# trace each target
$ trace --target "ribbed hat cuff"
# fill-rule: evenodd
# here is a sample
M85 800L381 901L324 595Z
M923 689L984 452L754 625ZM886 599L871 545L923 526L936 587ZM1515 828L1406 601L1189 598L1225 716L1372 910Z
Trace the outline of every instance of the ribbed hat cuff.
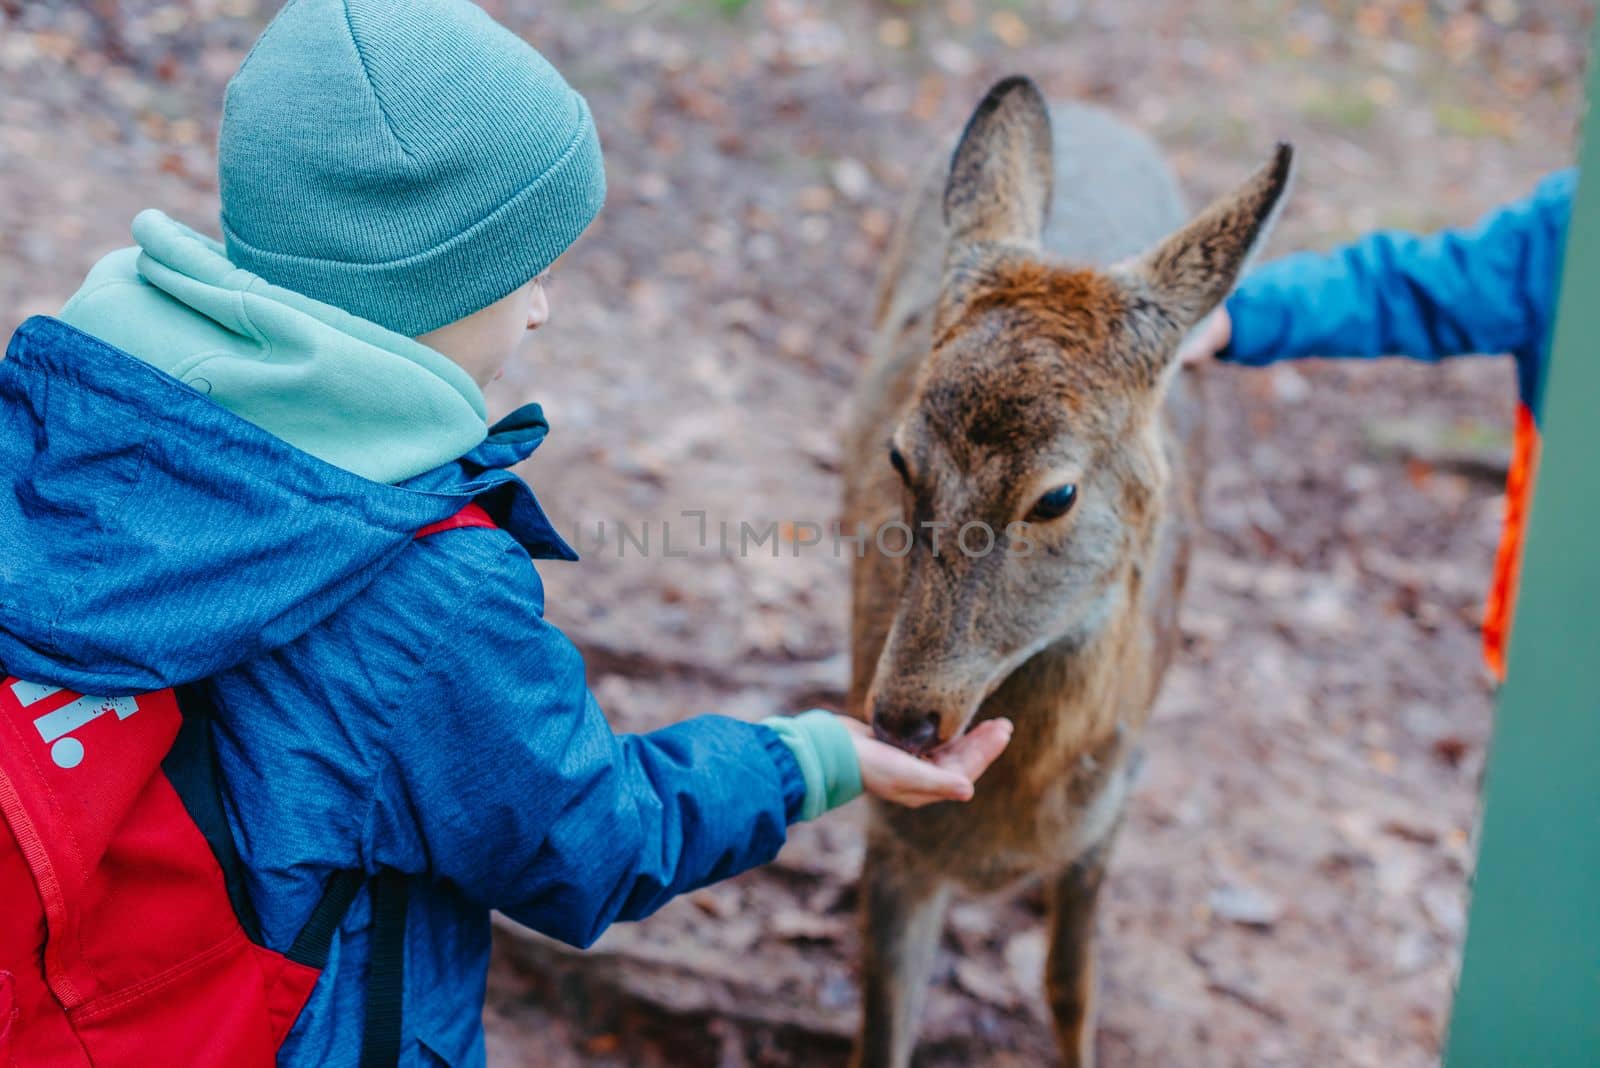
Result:
M231 227L225 212L222 221L228 255L233 263L275 284L332 305L410 337L424 334L493 304L547 269L587 228L602 207L605 196L605 177L600 145L588 107L580 98L581 124L566 152L547 170L477 223L434 247L402 259L378 263L355 263L292 255L253 247Z

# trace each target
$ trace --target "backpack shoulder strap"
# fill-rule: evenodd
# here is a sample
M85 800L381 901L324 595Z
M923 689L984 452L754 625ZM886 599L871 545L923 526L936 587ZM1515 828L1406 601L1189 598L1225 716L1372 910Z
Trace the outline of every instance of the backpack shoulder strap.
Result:
M404 953L408 887L402 874L386 869L369 877L357 869L334 872L312 913L285 955L290 960L320 971L327 966L332 942L363 884L369 888L372 917L360 1068L392 1068L400 1061L404 988ZM162 767L191 817L210 846L222 872L228 896L242 928L253 943L263 945L260 920L246 886L244 867L223 808L220 771L212 737L212 706L200 683L175 688L183 724ZM495 525L484 515L485 522L462 522L460 526Z
M245 869L223 807L220 772L212 732L212 713L210 700L203 690L203 682L176 686L174 692L183 719L177 737L163 762L163 770L191 818L209 845L222 872L226 890L236 916L249 939L256 944L263 944L261 924L246 884Z
M404 875L385 868L368 881L372 914L366 995L360 1068L391 1068L399 1063L402 1045L405 940L408 887Z

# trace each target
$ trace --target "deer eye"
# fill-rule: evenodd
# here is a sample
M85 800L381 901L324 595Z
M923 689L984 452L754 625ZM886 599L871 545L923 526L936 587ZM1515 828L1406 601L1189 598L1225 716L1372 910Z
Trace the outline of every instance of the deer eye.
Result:
M1044 521L1056 519L1066 514L1074 505L1077 495L1077 487L1073 484L1067 484L1055 488L1044 494L1036 503L1030 513L1029 518Z
M891 445L889 449L889 461L904 482L909 484L910 476L907 464L903 455L897 447Z

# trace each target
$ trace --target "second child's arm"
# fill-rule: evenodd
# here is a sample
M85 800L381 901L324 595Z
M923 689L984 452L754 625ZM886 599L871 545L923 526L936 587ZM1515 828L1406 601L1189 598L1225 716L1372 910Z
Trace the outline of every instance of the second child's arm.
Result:
M1257 365L1306 356L1405 356L1427 360L1472 353L1522 353L1545 343L1557 298L1561 253L1577 173L1568 170L1545 179L1530 196L1489 213L1473 228L1420 236L1397 232L1378 232L1327 253L1297 253L1268 264L1248 276L1225 305L1226 318L1203 327L1190 347L1234 363Z

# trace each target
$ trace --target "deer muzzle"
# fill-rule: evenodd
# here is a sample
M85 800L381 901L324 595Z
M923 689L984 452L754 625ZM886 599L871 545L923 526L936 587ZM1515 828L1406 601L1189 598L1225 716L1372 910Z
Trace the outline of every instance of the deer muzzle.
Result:
M940 715L936 712L928 712L916 707L885 707L882 703L874 702L872 724L874 734L879 740L918 756L925 755L941 742Z
M925 755L960 734L971 721L984 693L987 676L977 664L964 662L950 670L891 671L883 673L868 702L874 734L881 740L918 756Z

